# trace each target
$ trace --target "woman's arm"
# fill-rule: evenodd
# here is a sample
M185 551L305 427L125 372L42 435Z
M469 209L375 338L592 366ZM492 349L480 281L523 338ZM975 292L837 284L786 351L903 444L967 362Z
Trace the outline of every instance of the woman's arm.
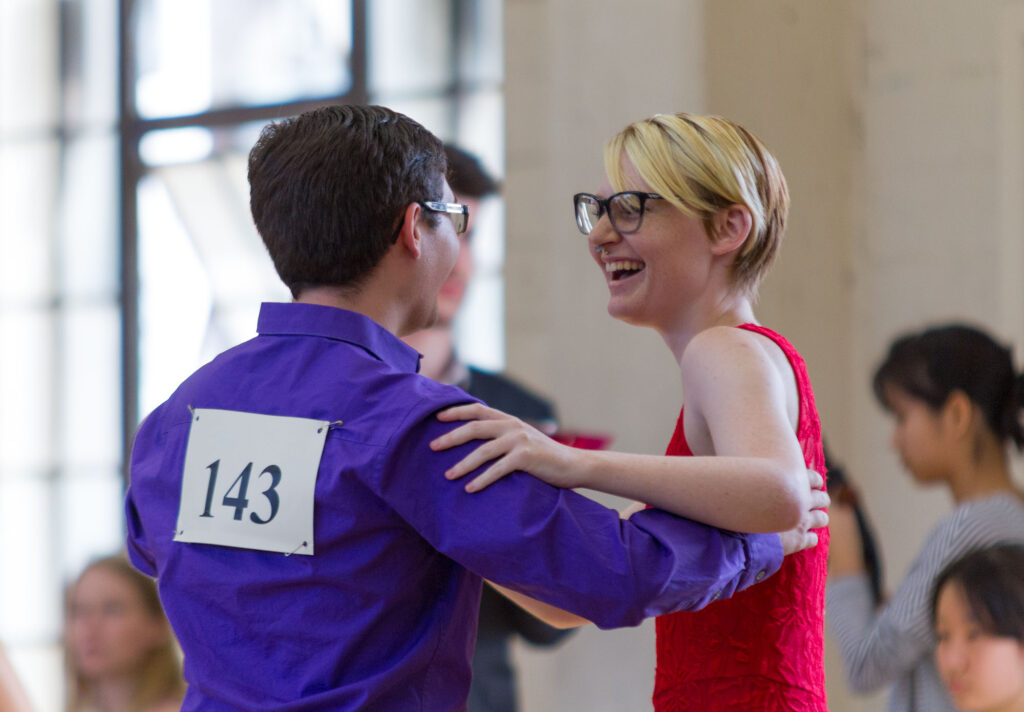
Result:
M491 582L485 582L510 600L537 618L554 627L562 629L575 628L591 622L577 615Z
M821 487L821 477L807 471L786 407L785 384L761 346L751 340L762 337L735 329L714 329L693 340L682 361L686 418L710 441L716 455L683 458L581 450L565 447L506 415L478 405L456 407L438 415L448 421L477 418L433 442L432 448L443 449L477 439L488 440L446 474L454 480L489 462L495 461L466 487L475 492L515 470L524 470L555 486L588 488L646 502L650 505L721 528L752 533L785 531L797 525L810 509L827 506L828 496L810 489Z

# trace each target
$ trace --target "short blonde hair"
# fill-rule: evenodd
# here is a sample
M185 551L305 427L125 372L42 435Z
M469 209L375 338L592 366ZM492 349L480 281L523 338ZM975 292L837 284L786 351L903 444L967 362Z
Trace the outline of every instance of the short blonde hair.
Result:
M748 208L752 216L752 230L734 258L731 275L734 285L753 295L775 258L784 230L789 207L788 187L777 161L760 140L741 126L720 117L680 113L656 115L631 124L610 140L605 151L606 170L615 191L627 189L620 159L625 155L650 187L684 213L701 219L710 237L715 240L714 217L729 205L738 204Z

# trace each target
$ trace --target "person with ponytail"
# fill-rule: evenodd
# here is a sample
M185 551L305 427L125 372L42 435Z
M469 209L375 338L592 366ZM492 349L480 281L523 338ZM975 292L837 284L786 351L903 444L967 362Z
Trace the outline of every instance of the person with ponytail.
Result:
M1003 541L1024 541L1024 496L1013 484L1008 458L1010 442L1019 450L1024 446L1024 435L1019 418L1024 390L1021 377L1015 371L1010 350L976 328L962 325L946 325L899 337L874 375L873 388L880 405L895 417L893 443L905 468L919 485L945 485L954 499L954 510L938 523L892 597L883 606L874 606L852 510L835 501L830 513L831 543L826 609L844 665L847 681L853 692L868 692L892 685L889 712L951 712L956 709L936 669L930 604L935 578L948 565L969 551Z

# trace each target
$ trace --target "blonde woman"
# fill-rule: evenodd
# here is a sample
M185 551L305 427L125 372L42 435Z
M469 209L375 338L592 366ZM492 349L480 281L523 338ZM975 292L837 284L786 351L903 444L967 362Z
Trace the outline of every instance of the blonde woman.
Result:
M163 612L154 581L136 571L123 557L117 556L97 560L83 571L70 589L65 634L70 681L68 712L169 712L180 709L185 689L176 645Z
M631 124L611 140L605 150L606 179L596 194L580 193L574 197L576 221L608 286L608 314L626 323L656 329L680 366L684 401L666 457L577 450L557 444L521 422L480 405L458 407L441 414L443 420L477 419L436 440L434 448L449 447L476 439L488 440L447 474L459 478L492 459L497 460L467 486L473 492L518 469L559 487L586 487L626 497L714 526L744 532L780 532L792 528L815 495L807 489L807 469L825 471L820 426L804 361L786 338L758 324L752 309L758 286L772 263L781 241L789 204L787 185L776 160L760 140L741 126L718 116L659 115ZM778 575L696 612L681 612L659 617L654 702L657 711L738 709L824 712L823 605L828 532L821 529L817 547L787 557ZM537 613L566 625L555 613L541 608Z

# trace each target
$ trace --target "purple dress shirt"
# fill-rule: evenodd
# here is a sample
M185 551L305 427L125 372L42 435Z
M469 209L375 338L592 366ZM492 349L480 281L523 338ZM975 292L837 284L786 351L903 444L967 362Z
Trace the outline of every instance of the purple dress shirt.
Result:
M183 649L189 687L183 710L398 710L447 711L465 709L482 576L581 615L606 628L635 625L645 618L680 609L694 609L746 587L779 567L783 551L776 535L737 535L647 509L622 522L617 513L573 492L556 488L518 472L478 494L466 495L462 483L446 481L442 473L475 446L433 453L427 443L453 426L433 417L442 408L473 400L462 391L417 375L419 354L363 315L335 308L301 304L263 304L256 337L222 354L188 378L140 427L134 444L126 506L129 553L137 568L157 578L164 607ZM328 432L315 487L313 557L173 541L192 406L344 422Z

